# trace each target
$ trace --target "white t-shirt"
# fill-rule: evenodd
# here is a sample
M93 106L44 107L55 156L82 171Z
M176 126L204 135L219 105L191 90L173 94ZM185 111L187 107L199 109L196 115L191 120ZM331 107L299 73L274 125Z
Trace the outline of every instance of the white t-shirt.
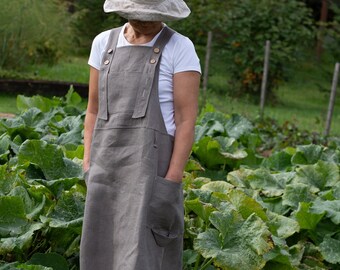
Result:
M171 38L164 48L162 54L160 65L159 82L159 96L160 106L168 134L174 135L176 129L175 125L174 116L173 91L173 75L176 73L186 71L196 71L201 73L200 63L193 44L190 39L176 32ZM110 34L110 30L103 32L96 36L93 42L88 64L98 70L100 70L100 68ZM138 46L129 43L124 36L124 30L127 24L125 24L119 36L118 40L117 47L130 46ZM160 34L159 32L150 42L140 45L152 47Z

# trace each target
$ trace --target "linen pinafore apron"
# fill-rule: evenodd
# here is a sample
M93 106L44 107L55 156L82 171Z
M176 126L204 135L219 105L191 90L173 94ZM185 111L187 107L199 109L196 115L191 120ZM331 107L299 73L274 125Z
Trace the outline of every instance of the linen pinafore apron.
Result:
M80 263L80 270L181 270L183 223L183 200L182 185L163 178L167 172L173 148L173 137L167 133L159 104L158 87L159 64L162 51L174 31L165 26L153 47L139 46L131 46L116 48L120 28L112 30L101 67L99 82L99 110L92 141L90 168L87 179L88 192L86 200L84 222L81 242Z

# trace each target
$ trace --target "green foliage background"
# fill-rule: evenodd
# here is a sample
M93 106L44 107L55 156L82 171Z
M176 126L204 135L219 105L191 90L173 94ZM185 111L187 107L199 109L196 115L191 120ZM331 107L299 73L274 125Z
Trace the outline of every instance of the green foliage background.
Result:
M64 5L55 0L44 1L34 0L20 0L12 1L0 0L0 68L15 69L19 69L25 65L34 63L45 62L52 64L71 46L71 35L70 18Z
M193 40L203 65L204 64L205 48L208 30L213 32L213 51L218 51L220 61L226 63L225 76L229 78L227 88L212 90L223 94L227 92L229 96L247 98L258 102L262 78L265 40L270 40L272 45L268 86L268 97L275 101L275 88L289 77L287 71L293 62L305 60L311 53L305 53L315 46L317 20L313 17L312 10L305 5L311 1L290 0L292 1L248 0L238 1L234 0L224 1L186 0L193 13L186 19L167 24ZM43 63L55 64L62 55L77 55L88 56L93 38L100 32L122 24L126 21L115 14L105 14L102 7L104 1L82 0L54 0L44 1L30 0L7 1L1 0L0 23L0 69L10 70L14 69L18 70L33 63ZM331 1L332 19L324 26L326 30L321 32L325 39L325 47L327 52L331 52L336 60L339 55L339 7L336 1ZM6 77L10 72L0 71Z

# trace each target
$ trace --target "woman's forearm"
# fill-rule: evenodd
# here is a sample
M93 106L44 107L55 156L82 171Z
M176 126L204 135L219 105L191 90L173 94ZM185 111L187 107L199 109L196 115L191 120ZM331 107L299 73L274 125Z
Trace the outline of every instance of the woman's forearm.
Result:
M194 124L190 121L186 121L177 126L175 136L174 147L172 156L167 174L165 178L178 181L181 181L183 174L184 169L191 151L194 138Z
M88 103L84 125L84 149L83 168L84 172L88 170L90 165L90 151L92 139L92 136L97 116L98 110L98 83L99 71L92 67L90 68L89 91Z
M90 157L90 153L92 138L92 136L97 115L98 114L88 112L86 115L85 119L84 128L84 151L83 166L83 170L86 171L89 169Z
M174 112L176 128L174 147L172 156L166 177L167 179L179 182L182 180L183 172L187 161L191 151L194 138L195 124L198 108L198 98L200 75L198 72L189 72L176 73L174 76Z

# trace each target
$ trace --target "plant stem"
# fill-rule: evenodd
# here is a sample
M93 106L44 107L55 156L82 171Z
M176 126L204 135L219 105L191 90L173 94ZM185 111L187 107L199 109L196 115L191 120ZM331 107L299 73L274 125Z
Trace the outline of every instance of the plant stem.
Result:
M205 269L210 265L211 265L211 264L213 260L213 258L212 258L206 262L200 269L200 270L204 270Z
M198 254L195 264L194 269L192 270L200 270L198 269L201 258L202 257L201 254Z

